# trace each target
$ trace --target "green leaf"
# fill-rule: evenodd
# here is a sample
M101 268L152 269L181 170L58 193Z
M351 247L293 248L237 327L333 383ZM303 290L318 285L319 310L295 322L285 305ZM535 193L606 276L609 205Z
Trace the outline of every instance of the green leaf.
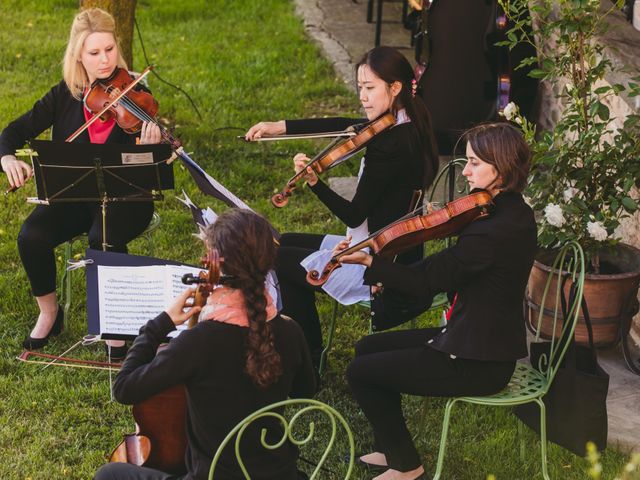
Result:
M628 213L632 213L636 211L638 208L636 201L629 197L624 197L622 200L622 204L625 209Z
M603 120L609 120L610 116L610 112L608 107L604 104L603 103L599 103L598 108L598 113L599 117Z
M543 70L539 69L534 69L529 72L528 76L534 78L544 78L547 74L547 72Z

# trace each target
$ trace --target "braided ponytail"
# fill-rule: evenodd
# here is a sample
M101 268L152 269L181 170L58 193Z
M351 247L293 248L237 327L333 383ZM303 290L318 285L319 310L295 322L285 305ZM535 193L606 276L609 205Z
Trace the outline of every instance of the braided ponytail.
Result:
M283 372L281 357L275 348L274 337L271 324L267 322L266 313L267 301L265 297L265 281L268 273L275 265L275 247L271 230L267 221L258 215L247 210L232 209L219 216L215 224L209 226L204 232L208 248L216 248L224 260L222 269L226 275L230 275L232 279L227 283L229 287L239 289L243 295L249 324L245 347L246 353L245 372L257 387L266 388L278 381Z

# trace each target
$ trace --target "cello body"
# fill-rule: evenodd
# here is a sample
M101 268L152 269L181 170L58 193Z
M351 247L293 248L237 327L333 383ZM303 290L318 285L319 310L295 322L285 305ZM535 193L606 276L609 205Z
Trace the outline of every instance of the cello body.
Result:
M178 474L185 473L186 469L184 461L187 444L186 427L185 421L187 409L186 400L186 391L184 385L176 385L145 400L134 405L132 411L137 427L137 433L126 435L124 439L111 453L110 462L124 462L156 469L168 473Z

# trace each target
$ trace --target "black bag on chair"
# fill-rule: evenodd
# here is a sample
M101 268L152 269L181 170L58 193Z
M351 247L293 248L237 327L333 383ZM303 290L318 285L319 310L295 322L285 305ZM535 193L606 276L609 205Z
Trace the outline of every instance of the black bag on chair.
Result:
M580 456L585 456L587 442L592 441L601 452L606 448L608 428L606 401L610 376L598 364L596 351L593 345L592 327L584 297L581 306L589 337L589 345L577 345L574 337L568 340L570 344L548 392L543 398L546 409L546 425L547 439ZM539 434L540 430L540 408L535 402L514 407L514 412L521 421ZM545 353L549 357L551 342L536 342L530 344L530 359L534 368L538 368L541 355ZM567 307L562 297L563 316L567 319ZM572 304L575 292L572 285L570 296L570 304Z

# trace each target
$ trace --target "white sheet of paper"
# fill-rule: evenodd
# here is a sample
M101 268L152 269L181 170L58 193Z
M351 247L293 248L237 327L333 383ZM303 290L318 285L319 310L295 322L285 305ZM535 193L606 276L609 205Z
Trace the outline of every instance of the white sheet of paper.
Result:
M187 288L181 281L182 275L189 272L197 275L202 269L184 265L163 265L128 267L98 265L98 277L100 328L100 333L131 335L136 336L141 326L165 310L175 297ZM180 330L173 332L171 336L177 335Z

